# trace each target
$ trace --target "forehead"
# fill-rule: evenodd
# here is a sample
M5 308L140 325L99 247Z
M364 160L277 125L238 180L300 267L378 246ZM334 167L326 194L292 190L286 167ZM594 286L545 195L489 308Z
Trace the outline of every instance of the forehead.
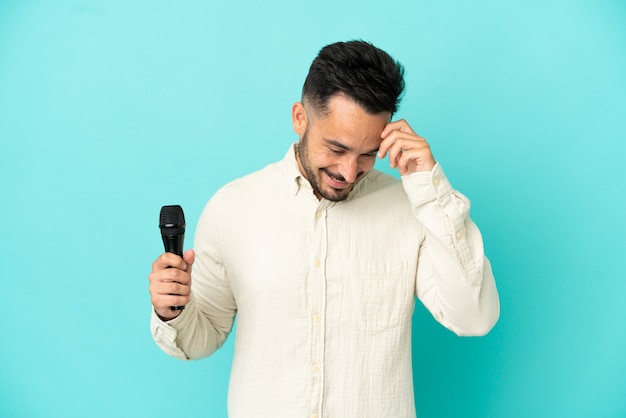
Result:
M311 121L311 133L323 140L331 140L342 144L349 148L361 151L365 150L370 151L377 148L381 141L380 134L390 119L390 113L369 114L363 107L352 100L342 95L338 95L329 99L327 110L324 114L315 114Z

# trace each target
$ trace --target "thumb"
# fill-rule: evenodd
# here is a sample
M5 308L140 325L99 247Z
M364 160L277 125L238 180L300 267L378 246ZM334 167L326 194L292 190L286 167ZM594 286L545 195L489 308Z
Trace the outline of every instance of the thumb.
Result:
M183 255L183 259L186 263L187 267L185 271L191 273L191 268L194 262L195 258L195 251L192 249L188 249Z

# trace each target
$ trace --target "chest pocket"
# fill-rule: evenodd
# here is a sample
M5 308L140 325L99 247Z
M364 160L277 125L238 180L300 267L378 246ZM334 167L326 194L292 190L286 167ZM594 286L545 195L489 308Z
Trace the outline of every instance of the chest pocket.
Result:
M413 280L408 273L407 263L402 261L348 259L341 274L342 290L341 320L344 325L366 332L380 332L396 327L411 318L414 299Z

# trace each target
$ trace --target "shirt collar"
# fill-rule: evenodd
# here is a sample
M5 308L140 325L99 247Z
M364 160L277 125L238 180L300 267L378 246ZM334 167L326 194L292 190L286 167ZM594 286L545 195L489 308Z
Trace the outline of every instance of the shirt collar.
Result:
M312 188L309 182L304 177L300 171L297 161L295 148L297 143L293 143L290 147L280 163L283 169L283 173L291 191L293 192L293 195L297 195L303 187L308 188L312 193Z

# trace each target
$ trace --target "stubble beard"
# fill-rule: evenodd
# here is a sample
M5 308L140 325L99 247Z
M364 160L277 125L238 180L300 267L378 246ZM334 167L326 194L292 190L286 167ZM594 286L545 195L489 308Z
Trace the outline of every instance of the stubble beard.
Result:
M321 186L322 181L312 167L310 162L308 150L308 129L303 135L300 141L296 146L296 152L301 165L304 171L305 176L311 185L316 195L330 201L337 202L346 200L353 186L342 190L332 189L333 194L323 190ZM318 168L318 172L324 170Z

